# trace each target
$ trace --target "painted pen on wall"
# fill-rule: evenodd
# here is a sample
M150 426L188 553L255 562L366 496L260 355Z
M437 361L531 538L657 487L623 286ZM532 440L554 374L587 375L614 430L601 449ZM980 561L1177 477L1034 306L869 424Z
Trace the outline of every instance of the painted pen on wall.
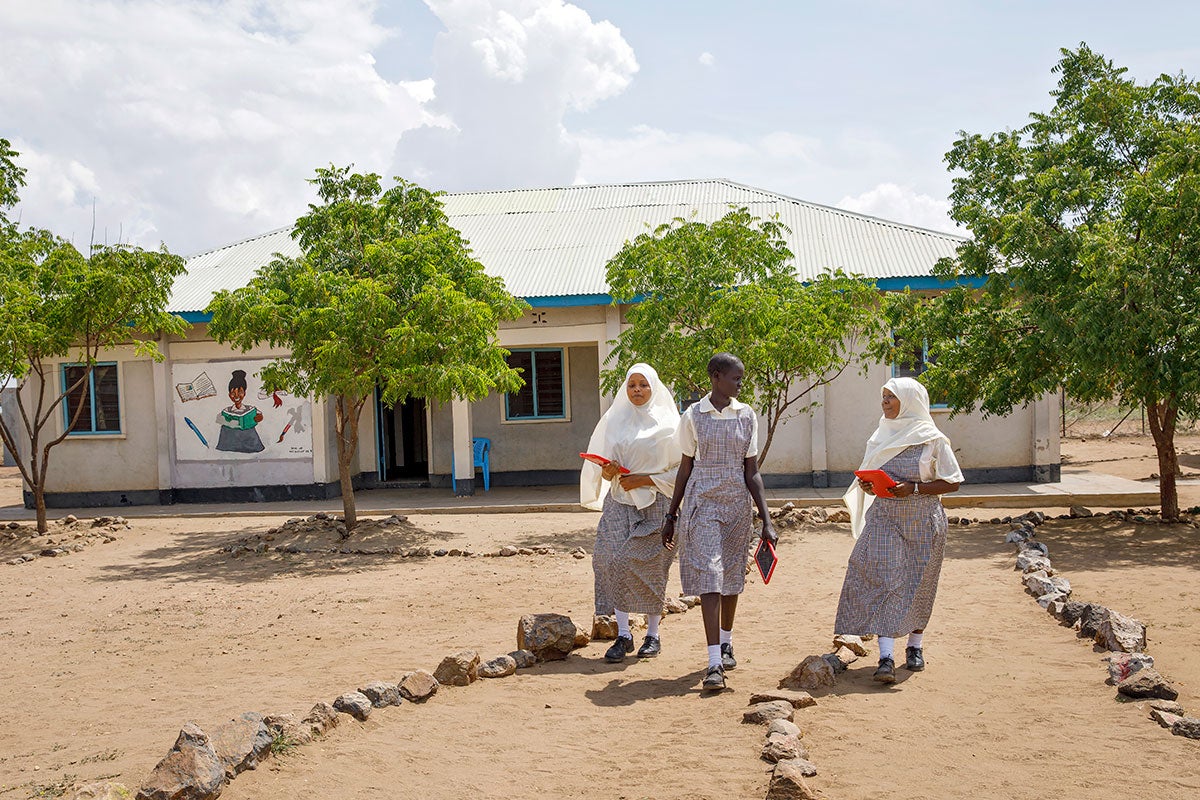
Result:
M189 418L185 416L184 421L196 435L202 444L207 448L209 447L208 442L193 421Z

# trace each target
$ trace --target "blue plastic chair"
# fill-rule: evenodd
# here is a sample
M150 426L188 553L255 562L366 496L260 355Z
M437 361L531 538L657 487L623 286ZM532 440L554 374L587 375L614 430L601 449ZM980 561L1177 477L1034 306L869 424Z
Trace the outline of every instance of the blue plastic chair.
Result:
M490 438L472 438L473 462L473 468L479 468L483 471L484 491L490 491ZM452 455L452 490L456 492L456 484L454 459Z

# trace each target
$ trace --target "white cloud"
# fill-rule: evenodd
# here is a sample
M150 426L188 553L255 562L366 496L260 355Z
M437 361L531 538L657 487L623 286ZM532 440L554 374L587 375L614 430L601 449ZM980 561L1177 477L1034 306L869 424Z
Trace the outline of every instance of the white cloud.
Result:
M929 229L964 234L949 216L950 206L948 201L919 193L893 183L883 183L859 195L843 197L837 204L839 208Z
M701 65L710 68L714 67L716 61L715 57L711 52L705 51L700 54L698 61Z
M394 172L446 189L497 188L570 184L577 174L580 158L579 145L563 123L568 111L585 111L625 90L639 68L633 51L616 27L606 21L594 22L584 10L561 0L425 0L446 28L435 41L433 75L437 95L428 108L442 115L441 121L403 133L396 148Z
M97 239L122 237L151 247L163 239L172 250L184 253L215 246L291 222L311 198L305 181L319 165L355 163L358 169L385 172L398 134L437 119L421 105L435 94L431 82L392 83L379 76L370 53L391 35L373 20L373 0L214 0L204 3L139 0L96 2L45 0L35 3L2 0L4 23L0 28L0 118L28 173L20 210L24 223L49 227L85 246L90 236L93 199L96 205Z
M787 191L781 184L793 184L786 176L811 168L816 154L823 149L818 140L787 132L775 132L764 135L739 137L701 132L672 132L647 126L637 126L624 136L610 137L586 134L575 137L583 153L577 182L592 183L722 177L778 191Z

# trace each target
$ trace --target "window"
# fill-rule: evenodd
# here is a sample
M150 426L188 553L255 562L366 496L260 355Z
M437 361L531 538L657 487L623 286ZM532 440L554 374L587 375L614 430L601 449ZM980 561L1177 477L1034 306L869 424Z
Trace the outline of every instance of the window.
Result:
M69 390L88 372L85 365L63 365L63 388L67 393L64 402L64 426L70 426L70 434L108 434L121 432L118 387L118 369L116 363L97 363L81 386L73 391ZM80 409L74 425L70 425L77 409Z
M506 395L505 420L566 419L566 400L564 354L563 349L527 349L512 351L506 360L511 368L521 370L525 385L516 392Z
M897 363L892 364L892 377L908 377L916 379L937 361L929 355L927 346L924 342L919 346L909 346L901 340L896 340L896 345L904 354ZM943 399L930 395L930 408L946 408L947 404Z
M898 362L892 365L892 376L916 378L927 369L929 365L933 364L935 360L930 359L927 348L923 342L920 346L910 346L900 340L896 340L896 345L904 354Z

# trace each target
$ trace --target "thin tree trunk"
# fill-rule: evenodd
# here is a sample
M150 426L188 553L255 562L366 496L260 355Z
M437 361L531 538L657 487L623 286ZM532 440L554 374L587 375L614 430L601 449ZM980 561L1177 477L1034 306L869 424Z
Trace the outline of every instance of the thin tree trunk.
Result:
M1160 498L1161 516L1163 520L1178 520L1179 512L1177 487L1178 461L1174 440L1178 410L1173 398L1167 398L1161 400L1147 399L1145 405L1152 436L1155 442L1159 465Z
M357 429L351 423L351 414L346 396L338 395L335 401L335 424L340 487L343 504L343 514L347 538L357 524L356 506L351 471L351 464L356 442L351 442L352 429Z

